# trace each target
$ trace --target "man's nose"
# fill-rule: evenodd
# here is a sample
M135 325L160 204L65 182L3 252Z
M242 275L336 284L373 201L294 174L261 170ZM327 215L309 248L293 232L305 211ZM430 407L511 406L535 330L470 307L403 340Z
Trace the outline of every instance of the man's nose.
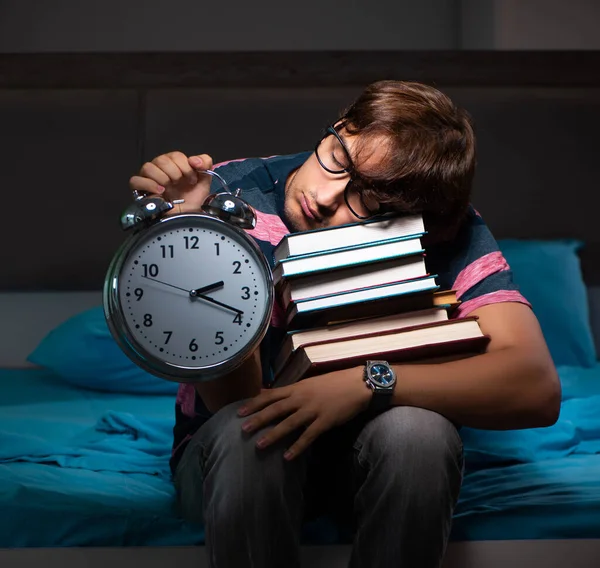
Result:
M321 212L332 214L336 211L339 206L344 204L344 192L349 180L349 176L343 176L338 179L330 181L318 188L316 199L316 204L320 211Z

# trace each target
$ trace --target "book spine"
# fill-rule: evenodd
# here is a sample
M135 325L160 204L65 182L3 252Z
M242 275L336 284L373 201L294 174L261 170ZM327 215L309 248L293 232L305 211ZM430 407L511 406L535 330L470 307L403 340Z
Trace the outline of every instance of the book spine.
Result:
M391 232L398 229L397 224L403 225L400 234L396 237L407 237L413 235L423 235L427 234L421 214L384 219L373 219L345 224L346 225L313 229L291 234L285 235L285 244L282 240L274 251L276 256L280 260L289 257L296 257L308 253L294 253L293 250L299 247L294 245L294 241L301 242L306 237L310 238L315 236L320 237L319 242L327 242L332 234L337 234L342 238L350 229L351 233L361 228L361 243L370 244L387 239L381 235L376 238L368 233L373 231L372 225L381 225L381 230ZM332 249L324 248L320 252L324 252ZM353 240L359 240L354 235ZM300 250L306 248L300 246Z
M273 252L273 259L274 265L278 263L282 260L290 256L290 250L289 235L285 235L278 245L275 248Z
M301 379L338 370L346 369L362 365L369 359L384 359L391 363L408 363L419 362L423 364L432 361L445 362L478 355L484 352L490 340L490 335L484 335L473 339L463 339L425 345L390 351L375 351L319 363L311 363L303 347L298 349L276 377L273 386L277 387L295 383Z
M374 332L365 332L356 334L342 339L338 339L314 341L310 341L303 344L302 347L307 347L318 344L331 343L342 344L347 341L352 341L358 339L370 337L375 335L379 337L389 335L398 335L419 329L436 328L452 325L459 325L463 322L478 320L478 316L471 315L457 320L445 320L411 325L400 328L396 327L378 330Z
M419 239L423 237L425 233L417 233L404 236L394 237L387 239L383 239L373 242L362 243L358 244L333 248L325 250L297 255L282 259L280 263L284 264L300 260L332 255L338 253L353 251L364 249L400 242Z
M430 308L435 304L431 293L436 287L427 290L412 292L404 295L400 294L346 304L338 305L331 307L318 309L307 312L297 312L292 302L286 317L287 326L288 330L297 330L311 327L324 326L336 322L347 321L363 317L387 315L394 312L400 312Z
M317 295L313 295L296 299L290 299L288 303L292 303L296 304L315 300L319 300L328 298L341 297L359 292L366 292L370 290L384 290L387 288L404 283L408 283L438 277L430 273L426 273L421 275L399 280L390 281L371 285L345 289L339 291Z

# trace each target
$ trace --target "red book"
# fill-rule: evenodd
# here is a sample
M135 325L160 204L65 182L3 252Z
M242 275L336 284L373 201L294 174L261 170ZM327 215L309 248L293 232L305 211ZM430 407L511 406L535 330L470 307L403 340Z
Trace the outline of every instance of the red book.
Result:
M364 364L367 359L382 359L392 362L407 362L423 360L452 360L475 355L484 352L490 340L490 336L483 334L475 315L466 318L449 320L381 333L354 336L348 339L303 345L294 351L275 379L274 387L288 385L310 376Z

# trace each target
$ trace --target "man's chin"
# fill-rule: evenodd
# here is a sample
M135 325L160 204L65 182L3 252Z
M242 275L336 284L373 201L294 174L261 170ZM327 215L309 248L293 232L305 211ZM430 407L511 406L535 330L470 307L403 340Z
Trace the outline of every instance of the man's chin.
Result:
M286 224L292 232L298 232L305 231L311 229L304 215L295 211L291 211L286 208L285 211L285 220Z

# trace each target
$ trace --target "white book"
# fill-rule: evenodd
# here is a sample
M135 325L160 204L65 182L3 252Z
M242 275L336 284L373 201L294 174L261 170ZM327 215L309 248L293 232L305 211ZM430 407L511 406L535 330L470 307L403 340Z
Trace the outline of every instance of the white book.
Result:
M427 277L374 287L360 289L353 291L290 302L286 310L285 322L288 330L304 329L369 316L373 317L397 312L424 309L433 306L434 300L433 293L439 288L435 281L435 275Z
M405 281L391 284L383 286L371 287L334 295L319 297L300 301L296 303L299 312L318 310L323 308L368 301L374 299L421 291L425 289L436 289L435 277L432 276L428 278Z
M365 263L329 272L323 272L287 279L283 281L280 291L280 295L284 308L289 302L314 297L339 293L356 289L423 277L427 275L424 255L410 255L373 263Z
M287 258L276 264L273 270L273 276L274 284L277 285L281 279L306 274L336 269L349 266L358 265L362 263L375 262L408 255L424 253L420 235L387 240L377 243L366 244L315 254Z
M275 262L291 257L320 252L351 246L377 242L384 240L417 234L425 233L424 221L421 215L404 215L371 220L343 225L294 233L284 236L274 251Z

